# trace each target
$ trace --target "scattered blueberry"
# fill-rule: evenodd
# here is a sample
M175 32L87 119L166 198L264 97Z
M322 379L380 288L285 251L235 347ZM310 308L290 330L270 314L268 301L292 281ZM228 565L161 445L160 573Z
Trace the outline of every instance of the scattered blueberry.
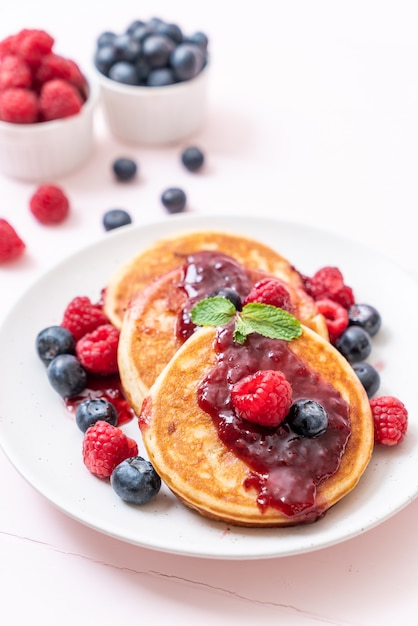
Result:
M129 213L122 209L111 209L104 214L103 219L103 225L106 231L114 230L115 229L132 223L132 219Z
M292 429L295 433L305 437L313 438L322 434L326 431L328 424L328 416L323 406L314 400L302 399L293 403L286 419Z
M79 404L76 409L75 418L77 425L82 432L86 432L87 429L98 421L101 420L116 426L118 418L116 409L113 404L104 398L89 398Z
M370 364L366 362L359 362L352 365L353 369L357 375L361 382L367 394L368 398L371 398L378 390L380 386L380 376L376 369Z
M164 191L161 196L161 202L168 212L173 214L182 212L185 208L187 199L185 192L180 188L176 188L172 187L174 188L169 188Z
M381 316L377 309L369 304L359 303L360 304L355 304L349 307L348 311L349 323L351 325L356 325L361 327L371 336L375 336L380 329L382 320L381 321Z
M125 182L130 180L136 176L138 168L136 163L133 159L125 157L122 157L115 159L112 165L113 172L118 181L122 181Z
M204 163L204 155L200 148L193 146L189 146L182 151L181 158L183 164L189 171L194 172L200 170Z
M126 459L113 470L110 479L111 484L116 494L123 500L127 502L140 505L148 503L151 499L155 497L161 488L161 480L150 462L139 456Z
M87 380L87 374L75 356L68 354L60 354L53 359L48 366L47 371L47 376L50 383L53 388L58 394L64 398L68 398L73 397L81 393L85 388Z
M208 297L223 297L229 300L235 307L236 311L242 311L242 302L241 298L237 292L233 289L227 288L222 288L215 292L211 293Z
M46 328L39 332L36 338L36 348L38 355L44 364L47 365L59 354L75 354L75 346L76 342L74 336L68 329L58 325L54 325Z
M350 363L354 363L364 361L370 355L372 347L370 335L360 326L353 325L348 327L336 341L335 346Z

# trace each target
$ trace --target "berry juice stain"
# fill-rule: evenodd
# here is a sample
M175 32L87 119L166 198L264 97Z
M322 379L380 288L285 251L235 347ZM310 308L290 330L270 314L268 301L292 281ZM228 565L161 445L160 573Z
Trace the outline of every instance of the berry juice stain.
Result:
M178 338L184 341L193 334L196 327L191 320L190 312L196 303L224 288L233 289L242 299L251 291L252 281L246 269L231 257L223 253L211 251L200 251L187 256L186 261L183 266L183 277L180 286L185 292L187 296L187 302L179 315L176 332Z
M211 416L223 443L239 458L245 462L251 471L245 482L246 488L256 488L258 506L263 511L269 506L277 508L290 518L294 515L303 515L306 522L313 522L324 514L316 505L316 493L318 485L337 471L351 432L348 405L337 391L290 350L286 341L269 339L255 333L249 335L245 343L241 345L233 341L233 323L217 330L215 345L217 363L201 382L198 389L198 401L201 408ZM293 432L285 420L276 428L269 428L254 424L237 416L232 405L230 391L233 384L242 378L257 371L266 369L281 370L292 385L294 401L304 398L315 400L325 408L329 420L326 432L315 438L302 437Z
M65 403L66 407L70 413L75 414L79 404L88 399L93 398L104 398L114 405L117 412L118 418L117 426L120 426L132 420L135 414L125 397L119 375L116 374L111 376L95 376L89 375L86 387L80 394L74 397L65 399Z

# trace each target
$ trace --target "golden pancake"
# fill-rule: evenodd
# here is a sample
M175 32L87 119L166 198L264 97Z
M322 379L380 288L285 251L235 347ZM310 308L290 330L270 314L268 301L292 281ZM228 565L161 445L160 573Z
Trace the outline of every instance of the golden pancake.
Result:
M177 234L173 237L160 239L118 269L110 279L104 297L104 310L110 320L117 328L121 327L124 314L130 301L146 286L156 278L163 275L169 271L182 265L186 256L201 250L220 251L232 257L241 264L249 268L263 271L275 276L296 287L303 288L303 282L300 275L292 265L276 251L262 243L244 236L224 232L208 231L194 231L181 234Z
M198 330L183 344L157 378L143 404L141 393L137 405L134 385L130 390L134 409L141 410L139 421L144 443L150 459L162 479L181 501L204 516L231 524L253 527L285 526L316 521L355 487L368 464L373 450L374 435L370 405L364 389L350 365L332 345L310 329L302 326L302 336L291 341L268 340L255 333L250 334L243 346L225 341L231 330L205 327ZM221 392L230 398L230 379L253 358L254 354L263 355L260 359L272 359L271 354L276 350L281 354L279 362L295 393L321 401L327 408L329 420L325 433L312 438L296 435L288 425L266 430L234 416L230 409L218 421L204 409L197 390L205 389L208 380L214 384L214 398ZM235 360L227 374L217 366L223 344L229 345ZM252 370L269 368L264 360L251 365ZM222 396L219 401L222 407L229 406ZM230 357L222 362L233 363ZM269 467L260 471L263 463Z
M188 270L178 267L155 279L139 292L129 305L123 319L119 343L118 362L122 382L128 399L135 397L135 405L140 407L140 398L144 396L158 375L187 337L179 335L177 331L180 316L189 299L184 286L184 275ZM318 314L315 303L301 287L283 283L289 295L293 314L303 323L328 338L324 317ZM211 263L227 262L225 271L227 280L232 279L228 271L243 270L242 266L238 266L227 257L216 254ZM245 274L248 278L246 284L251 286L267 275L261 270L249 270L245 267ZM214 270L210 284L220 280L220 270ZM191 274L198 273L198 282L202 285L201 274L195 269L203 266L196 264ZM202 253L197 253L194 258L202 258ZM209 293L204 292L202 297L207 297ZM193 284L192 291L196 290Z

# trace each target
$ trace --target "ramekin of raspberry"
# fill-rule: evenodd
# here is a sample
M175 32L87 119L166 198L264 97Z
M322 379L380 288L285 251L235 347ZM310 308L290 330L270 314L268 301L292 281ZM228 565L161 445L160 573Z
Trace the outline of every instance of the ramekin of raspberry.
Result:
M188 35L177 25L155 17L147 21L135 20L121 33L103 32L97 37L94 67L97 80L99 84L105 119L112 134L118 139L132 144L156 146L168 145L184 140L202 127L206 113L208 74L209 76L208 37L201 31Z
M93 143L93 115L97 94L94 84L88 80L75 61L57 54L54 50L55 39L43 29L24 29L0 41L0 169L5 175L18 179L36 181L62 176L81 166L90 154Z

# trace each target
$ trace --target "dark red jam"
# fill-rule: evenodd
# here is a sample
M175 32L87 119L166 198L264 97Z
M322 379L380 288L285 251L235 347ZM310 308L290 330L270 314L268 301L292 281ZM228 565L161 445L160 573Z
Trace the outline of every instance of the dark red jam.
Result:
M178 338L185 340L194 333L195 327L190 317L190 311L197 302L213 294L223 288L234 289L242 299L249 293L252 286L252 282L245 268L228 255L216 251L200 251L187 256L182 269L183 275L180 287L184 289L188 299L186 304L179 315L176 332Z
M215 345L217 363L201 383L198 390L198 400L201 408L211 415L221 440L233 453L247 464L251 471L245 486L257 489L257 503L262 511L271 506L278 509L288 516L303 515L306 522L313 522L324 514L316 506L316 491L319 484L337 471L351 432L348 406L339 393L290 350L286 341L268 339L256 333L250 334L243 346L233 341L233 325L217 329ZM266 369L281 370L292 385L294 401L304 398L315 400L324 407L328 415L328 427L325 433L315 438L302 437L294 433L286 420L275 429L259 426L236 416L231 401L230 391L233 384L249 374Z
M125 397L122 387L119 375L116 374L112 376L95 376L89 375L86 388L78 395L74 397L65 399L65 404L70 413L75 413L79 404L85 400L92 398L104 398L113 404L117 412L118 418L117 426L119 426L132 420L135 414Z

